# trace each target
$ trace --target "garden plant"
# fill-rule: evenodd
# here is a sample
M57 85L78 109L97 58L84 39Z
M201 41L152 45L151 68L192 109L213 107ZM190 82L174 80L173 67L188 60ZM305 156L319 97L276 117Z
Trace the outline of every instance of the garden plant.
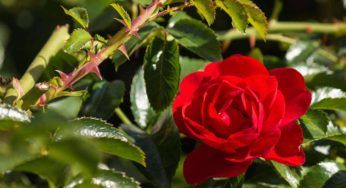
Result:
M345 0L319 1L332 6L327 8L333 19L315 20L309 18L283 22L279 18L289 1L274 0L269 2L244 0L62 0L55 3L54 9L49 15L59 12L65 18L63 23L53 23L54 16L46 18L55 25L49 37L37 37L41 49L32 54L33 60L26 59L30 64L15 62L24 71L14 72L8 58L6 44L16 37L0 20L0 62L1 66L0 91L0 187L47 187L51 188L98 187L114 188L159 187L223 187L239 188L266 187L321 188L346 187L346 23L343 18L346 9ZM24 11L17 18L17 24L24 28L30 26L31 14ZM9 12L16 10L16 0L0 0L0 5ZM18 3L18 7L27 6L36 2L27 0ZM309 2L308 7L318 2L301 0L294 3ZM26 45L24 41L13 49L19 49ZM293 11L284 14L300 14ZM27 50L31 51L29 42Z

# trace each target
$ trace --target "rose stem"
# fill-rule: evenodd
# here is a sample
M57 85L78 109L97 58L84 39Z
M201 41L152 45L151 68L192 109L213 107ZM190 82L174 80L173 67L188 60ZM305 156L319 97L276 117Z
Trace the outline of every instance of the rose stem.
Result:
M62 49L70 35L69 36L68 30L68 26L67 25L63 26L58 26L54 31L44 46L32 62L20 80L20 84L25 94L33 88L35 84L41 76L43 72L48 65L49 59L58 53ZM16 98L17 94L14 88L9 88L6 93L4 101L7 103L12 103Z
M330 34L346 34L346 23L321 23L299 22L281 22L273 21L269 23L268 34L266 40L270 40L282 42L287 43L294 43L294 39L286 37L280 34L272 34L275 33L280 33L303 32L313 33ZM248 28L246 33L242 33L235 29L219 34L218 39L222 41L226 40L230 40L241 39L247 38L253 35L256 36L256 32L254 28Z
M115 111L115 113L124 124L129 125L133 125L133 124L123 111L122 112L121 108L116 108Z

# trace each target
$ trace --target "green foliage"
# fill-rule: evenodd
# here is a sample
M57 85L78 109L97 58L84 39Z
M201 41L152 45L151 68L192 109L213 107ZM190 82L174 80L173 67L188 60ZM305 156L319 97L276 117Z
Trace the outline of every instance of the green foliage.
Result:
M175 96L178 89L179 83L180 74L179 53L178 44L174 41L166 41L158 37L151 42L151 43L148 47L145 55L144 70L144 75L146 87L148 98L153 109L157 111L161 111L170 105Z
M145 152L146 156L146 161L147 167L145 168L138 166L139 169L145 177L147 177L155 187L170 187L171 183L171 180L174 175L179 162L180 157L181 153L181 147L180 143L179 134L169 111L165 111L161 116L155 125L149 133L143 131L136 127L126 125L122 126L126 133L127 133L134 138L136 144Z
M126 11L121 5L114 3L110 5L117 11L117 13L121 16L122 20L121 20L127 28L131 28L131 19L129 15Z
M110 82L104 81L100 81L93 84L91 89L90 90L90 95L88 99L85 103L81 112L84 116L88 116L100 118L105 119L109 119L112 115L114 113L114 109L118 107L122 103L125 92L125 84L121 81L116 81Z
M65 45L64 49L66 53L72 54L77 52L83 48L86 44L88 42L92 39L91 35L86 31L82 29L77 29L72 32L71 36Z
M168 25L167 31L176 39L178 43L192 52L207 60L212 61L220 61L222 58L220 45L216 38L214 31L213 31L205 25L199 21L191 18L182 17L182 19L171 19Z
M157 114L151 106L148 98L147 93L144 77L144 69L140 68L137 72L132 81L130 95L131 107L132 113L134 117L135 122L142 128L146 128L154 124L156 120Z
M86 9L84 8L78 7L76 7L68 10L64 8L63 9L65 13L66 14L72 17L76 23L77 23L83 28L88 28L89 24L89 16Z
M248 17L244 7L239 0L216 0L216 2L217 6L224 10L232 19L232 25L236 28L242 32L246 32L245 31L248 25Z
M215 19L216 11L212 0L194 0L192 1L194 5L197 9L200 15L205 18L209 25L211 25L213 23Z

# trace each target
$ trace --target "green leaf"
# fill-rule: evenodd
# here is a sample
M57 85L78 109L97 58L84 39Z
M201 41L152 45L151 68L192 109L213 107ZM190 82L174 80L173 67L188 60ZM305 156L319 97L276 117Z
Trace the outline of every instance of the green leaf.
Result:
M0 104L0 120L8 120L18 122L28 122L30 121L29 116L26 112L22 110L7 104ZM0 128L1 130L1 126ZM5 124L4 125L5 127Z
M332 176L329 180L325 183L324 188L342 188L346 187L346 171L344 170L342 171L340 171Z
M145 128L150 126L151 125L155 122L156 122L157 116L156 112L154 110L150 105L150 103L147 94L144 77L144 71L143 67L141 67L133 78L131 86L130 96L131 108L135 121L141 128Z
M64 172L67 172L67 166L57 161L53 160L48 157L40 157L42 158L35 159L24 163L16 167L15 170L16 171L30 172L36 174L40 176L44 179L46 179L50 182L57 186L62 186L67 174Z
M180 159L181 153L181 145L180 141L179 132L172 116L170 110L166 110L161 116L153 128L151 133L151 137L153 141L158 149L162 163L168 178L171 180L175 174Z
M105 119L109 119L114 113L114 109L116 108L122 103L125 92L125 84L121 81L115 81L111 82L105 81L101 81L96 83L92 86L90 93L90 96L86 102L85 103L81 113L85 116L90 116Z
M329 87L321 87L313 91L313 95L312 104L313 104L327 98L344 98L346 97L346 93L340 89Z
M324 138L326 135L328 129L328 125L330 122L330 121L324 112L316 110L309 110L305 115L301 117L301 119L303 122L304 126L307 130L309 134L310 134L312 138L317 139Z
M144 71L144 75L148 97L151 105L156 111L161 111L170 105L176 94L178 89L179 83L180 74L179 53L178 44L174 41L166 41L160 38L155 38L152 42L148 47L146 51L145 58Z
M247 12L248 20L251 24L256 30L261 38L265 39L267 32L268 26L267 19L265 15L261 10L261 9L256 6L252 1L248 0L239 0L239 2L241 2L246 11Z
M151 133L147 133L133 126L123 125L122 128L126 132L134 139L136 144L145 152L147 157L146 160L147 167L145 168L137 166L142 173L157 187L167 187L171 184L171 180L174 175L179 162L180 157L181 153L181 148L179 136L179 133L170 114L167 110L160 118L156 125L152 129Z
M135 37L131 37L131 39L126 42L125 45L129 56L130 56L148 41L151 37L154 32L155 29L159 28L159 25L154 22L150 22L150 23L143 27L138 33L140 37L140 38ZM116 51L113 57L113 62L115 66L115 69L118 70L119 66L120 66L128 60L126 56L121 52L119 51L120 50Z
M307 59L311 56L316 49L317 47L314 42L308 41L302 41L300 40L295 43L296 44L291 45L289 49L286 54L286 58L287 62L291 65L297 65L295 64L305 63Z
M170 21L167 31L178 41L178 43L197 55L207 60L212 61L220 61L222 58L220 45L215 34L213 30L212 30L201 22L197 20L193 19L180 19L178 20Z
M67 138L51 144L49 147L48 156L55 160L59 161L59 162L67 164L73 167L77 171L82 172L84 176L88 177L92 177L96 172L98 163L100 162L101 158L98 148L95 144L86 140L82 140L79 138Z
M194 5L197 9L199 14L203 17L205 18L209 25L210 25L214 22L215 18L216 10L215 12L215 7L212 0L194 0L192 1Z
M327 137L326 139L338 142L344 145L345 147L346 145L346 134L340 134L342 135L338 135Z
M117 13L121 16L122 20L123 21L125 26L130 29L131 27L131 19L129 15L125 9L120 5L116 3L114 3L110 5L117 11Z
M59 114L68 119L71 119L76 118L81 108L83 102L81 97L64 97L66 98L61 98L50 102L50 103L47 104L47 107L48 111L52 111Z
M208 62L204 60L199 59L195 59L186 57L180 57L180 64L181 68L180 79L181 80L186 76L191 73L202 70L206 66Z
M98 119L90 118L81 118L73 121L79 125L74 128L73 134L85 137L94 140L100 150L107 153L121 157L127 159L135 161L145 166L145 157L143 151L132 143L131 140L126 137L119 129L115 128L110 124L109 124L104 121ZM61 134L66 134L65 132Z
M81 50L86 44L88 42L92 39L92 37L88 32L83 29L76 29L72 32L71 37L70 37L65 45L64 50L66 53L71 54L75 53Z
M63 7L62 7L65 13L66 14L70 16L81 26L86 29L87 27L88 29L89 21L89 17L86 9L85 8L77 7L73 8L68 10Z
M346 111L346 98L326 98L321 101L317 102L318 103L313 104L311 108L321 110L329 110L342 111Z
M216 0L216 5L226 12L232 19L232 25L236 28L242 32L246 32L245 31L248 25L248 16L246 11L242 3L237 0Z
M272 163L276 170L280 175L282 177L287 181L292 188L296 188L299 187L299 183L300 179L299 175L292 169L289 167L280 163L279 163L272 161Z
M78 187L83 188L89 187L93 188L95 187L110 188L118 188L116 187L123 188L140 188L140 186L139 182L135 181L134 179L127 176L122 172L118 172L111 170L99 170L96 174L91 180L92 181L88 181L79 176L75 178L64 187L69 188L74 188Z
M329 178L330 178L339 171L341 170L338 164L334 162L322 162L320 163L307 169L306 170L305 174L302 179L300 183L300 186L306 188L322 188Z

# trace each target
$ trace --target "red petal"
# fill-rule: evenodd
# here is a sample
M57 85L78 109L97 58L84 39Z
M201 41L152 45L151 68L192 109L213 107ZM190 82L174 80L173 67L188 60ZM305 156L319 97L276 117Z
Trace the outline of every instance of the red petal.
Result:
M283 117L284 117L286 108L285 99L281 91L278 91L276 95L276 97L272 105L266 112L267 114L264 122L262 131L265 133L269 132L275 129L280 125Z
M239 77L247 77L252 75L256 75L260 74L269 75L269 74L266 68L257 60L253 58L245 56L239 55L233 55L226 59L222 62L218 63L212 63L207 66L206 65L205 71L206 73L215 77L216 77L220 75L231 75Z
M191 153L187 157L184 163L184 176L187 183L195 185L199 184L205 181L210 178L217 177L225 177L223 178L235 177L245 172L252 162L252 160L237 163L228 161L224 154L212 149L207 146L202 144Z
M277 78L279 85L279 89L285 97L286 109L285 116L282 122L283 125L295 120L305 114L309 107L311 102L311 93L307 90L304 79L301 74L297 71L293 69L289 68L279 68L271 70L271 74Z
M295 122L291 122L281 128L281 135L279 140L275 147L263 157L269 160L274 160L276 161L287 165L296 166L302 165L305 161L305 155L303 150L300 145L302 144L303 140L303 135L301 127Z
M204 78L205 74L202 72L197 72L190 74L183 79L180 85L180 91L176 98L175 99L173 105L173 111L174 113L175 109L185 104L190 102L192 97L197 89L198 89L200 85Z

